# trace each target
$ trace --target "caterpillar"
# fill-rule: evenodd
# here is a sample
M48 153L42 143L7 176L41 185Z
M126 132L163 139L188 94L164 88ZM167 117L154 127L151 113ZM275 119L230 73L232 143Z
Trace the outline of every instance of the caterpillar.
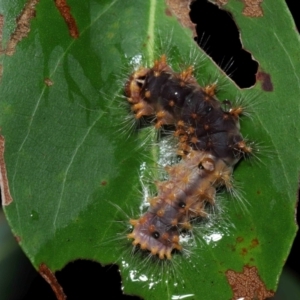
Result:
M141 67L132 73L125 85L125 93L127 100L136 119L153 116L155 128L159 129L167 125L173 127L174 135L178 141L177 154L181 157L181 161L177 164L165 167L170 178L161 182L156 182L157 190L157 195L149 199L149 209L138 219L129 219L133 229L127 236L135 246L162 260L170 260L174 252L182 251L182 246L180 242L180 234L191 231L194 223L207 217L208 207L215 205L216 194L218 190L224 187L230 192L233 188L233 182L232 175L234 167L241 158L252 154L253 150L252 146L246 142L240 132L239 118L245 111L241 105L233 106L229 100L219 101L216 97L216 85L212 84L204 87L199 85L193 75L193 67L189 67L185 70L179 73L174 72L168 64L166 55L162 55L154 64L152 68Z

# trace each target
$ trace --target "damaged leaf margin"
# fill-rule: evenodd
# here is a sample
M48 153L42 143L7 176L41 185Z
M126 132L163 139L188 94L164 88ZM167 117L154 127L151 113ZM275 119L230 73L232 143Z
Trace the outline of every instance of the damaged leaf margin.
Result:
M79 32L75 19L72 15L70 11L71 11L71 9L68 5L66 0L55 0L55 4L61 15L65 21L68 27L69 33L72 38L78 38L79 36Z
M48 282L51 287L53 291L56 296L57 300L63 300L67 299L61 286L58 282L55 276L52 271L48 268L46 264L42 263L39 267L39 272L44 279Z
M5 142L4 138L1 134L0 136L0 185L1 189L2 205L5 206L6 206L12 203L13 201L13 199L10 193L9 186L8 182L7 175L6 167L4 158Z
M189 16L190 10L190 6L193 1L194 0L166 0L166 4L168 8L166 12L169 15L174 15L178 20L181 25L187 28L191 29L192 33L193 33L193 37L197 36L196 30L196 26L195 24L191 22L191 20Z
M227 279L231 288L233 292L233 299L238 299L251 300L255 299L260 300L264 300L267 298L274 296L274 292L266 289L266 287L264 283L258 275L258 271L256 267L244 266L243 271L239 273L229 269L226 273Z
M5 54L9 56L11 56L15 53L17 44L25 37L27 37L30 31L30 23L31 19L35 17L36 12L35 8L36 6L39 2L39 0L29 0L24 7L20 15L17 17L16 22L16 27L9 40L7 44L6 49L3 49L0 53L1 54Z
M242 13L244 16L253 18L262 17L263 17L264 14L261 5L263 1L264 0L242 0L243 4L244 2L244 7ZM219 6L223 6L227 4L228 2L228 0L209 0L213 3Z
M0 14L0 54L5 54L11 56L15 53L17 45L23 38L27 37L30 31L30 23L32 19L36 16L36 7L40 0L28 0L20 14L16 19L16 27L11 36L5 48L2 48L2 29L4 25L4 16ZM75 19L70 12L70 8L67 4L66 0L55 0L55 5L68 26L69 33L72 38L79 38L79 31Z

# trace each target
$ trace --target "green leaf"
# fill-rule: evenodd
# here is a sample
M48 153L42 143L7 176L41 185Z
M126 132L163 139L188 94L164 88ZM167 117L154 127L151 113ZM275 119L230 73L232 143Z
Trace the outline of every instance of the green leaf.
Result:
M233 293L225 275L228 270L242 272L244 266L255 266L267 290L275 290L282 267L290 249L296 230L294 217L298 184L299 158L298 154L300 135L298 126L300 83L299 37L283 0L272 4L265 0L261 5L264 17L252 18L242 15L243 1L231 1L224 7L231 11L240 31L243 45L259 63L260 78L269 78L273 88L262 88L260 81L250 90L239 90L204 54L200 67L201 83L216 75L227 84L218 96L221 100L232 99L239 95L251 102L256 94L253 119L242 119L241 128L243 135L255 140L267 148L256 165L243 160L233 173L236 181L241 183L243 196L249 203L246 212L235 199L223 199L224 212L219 223L201 233L192 247L190 257L174 253L172 261L163 263L144 260L139 256L131 254L131 242L126 239L128 217L137 217L142 199L140 177L151 173L157 162L163 155L156 145L141 147L149 131L134 132L129 135L124 133L130 113L123 98L124 80L130 73L127 67L143 57L143 63L152 61L158 56L157 45L167 48L169 57L175 65L185 64L191 52L202 54L193 41L191 31L182 27L176 18L167 13L165 1L160 0L142 1L74 0L68 2L80 33L77 39L70 36L67 25L52 1L41 1L36 7L36 16L30 21L30 34L19 42L13 55L2 55L3 73L1 81L0 124L5 141L5 158L8 180L13 202L5 207L6 216L14 233L20 240L21 246L37 269L42 262L53 271L60 270L67 262L80 258L95 260L103 264L118 263L121 271L125 293L136 294L148 299L179 299L180 295L189 299L229 299ZM5 47L14 28L14 20L23 8L24 0L17 3L1 1L0 12L5 18L3 39Z

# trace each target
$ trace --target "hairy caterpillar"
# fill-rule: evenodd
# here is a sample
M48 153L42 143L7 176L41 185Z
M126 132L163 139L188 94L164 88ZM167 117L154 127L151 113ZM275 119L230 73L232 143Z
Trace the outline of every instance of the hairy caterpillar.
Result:
M183 250L180 241L180 234L191 231L194 223L207 216L207 207L215 205L215 199L218 189L224 187L228 190L232 191L232 174L234 166L244 156L250 155L253 151L251 145L247 145L240 132L239 118L244 112L244 108L239 105L235 107L227 99L222 103L216 99L215 94L216 84L201 87L193 76L193 68L189 67L180 73L175 73L167 63L166 56L162 55L160 59L156 60L152 68L141 67L131 75L125 87L125 93L137 120L146 116L153 116L155 121L154 125L157 129L170 124L174 127L174 134L178 141L177 153L182 158L178 164L165 168L169 175L168 180L156 183L158 194L149 200L150 204L148 211L136 220L129 220L134 229L127 237L133 240L133 245L158 257L162 260L171 258L173 252ZM229 107L228 111L222 107Z

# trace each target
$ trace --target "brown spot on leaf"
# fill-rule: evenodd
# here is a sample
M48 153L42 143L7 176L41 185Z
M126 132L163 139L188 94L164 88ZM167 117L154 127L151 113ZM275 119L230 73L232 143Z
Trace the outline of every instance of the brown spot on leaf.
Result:
M236 240L239 244L240 243L244 241L244 238L242 237L237 237Z
M248 254L248 252L247 248L242 248L240 253L241 253L242 256L244 256Z
M52 80L48 78L45 78L44 83L48 86L52 86L54 84Z
M70 11L70 7L67 4L66 0L55 0L55 4L60 13L64 19L68 27L70 35L74 38L78 38L79 36L79 30L78 30L76 22Z
M61 287L52 271L48 268L46 264L42 263L39 267L39 271L41 275L50 285L52 289L56 296L57 300L65 300L66 298L66 296L63 291L62 287Z
M166 7L165 14L170 17L171 15L172 17L172 12L167 8Z
M4 156L5 142L4 137L0 135L0 185L1 189L2 205L9 205L13 200L10 193L8 181L7 177L6 164L5 166Z
M16 27L10 38L8 42L5 50L2 50L8 55L13 55L16 49L17 44L25 37L27 36L30 31L30 23L31 19L35 17L35 8L39 0L29 0L25 5L20 15L17 17L16 22Z
M192 1L193 0L166 0L166 3L168 7L166 11L166 13L169 17L169 15L174 15L183 26L191 29L193 33L193 36L196 37L197 35L195 27L196 25L192 23L189 15L190 11L190 5Z
M232 270L228 270L226 273L227 278L233 292L233 296L232 299L237 300L235 299L252 300L254 299L259 300L264 300L274 295L274 291L267 290L265 285L260 278L256 267L245 266L241 273L236 272Z
M266 73L261 71L256 74L256 79L259 81L261 81L261 85L263 90L268 92L273 91L273 85L272 83L270 74Z
M253 239L252 239L250 248L254 248L258 246L259 244L259 242L257 238Z
M103 180L101 183L102 186L106 186L107 185L107 181Z
M261 17L263 16L263 12L261 6L261 2L262 4L263 0L243 0L245 5L242 14L248 17Z
M261 81L261 85L263 90L266 91L273 91L273 85L272 83L270 74L263 72L258 72L256 76L256 79L260 81Z
M21 241L21 237L19 236L15 236L15 241L16 239L17 243L20 243Z

